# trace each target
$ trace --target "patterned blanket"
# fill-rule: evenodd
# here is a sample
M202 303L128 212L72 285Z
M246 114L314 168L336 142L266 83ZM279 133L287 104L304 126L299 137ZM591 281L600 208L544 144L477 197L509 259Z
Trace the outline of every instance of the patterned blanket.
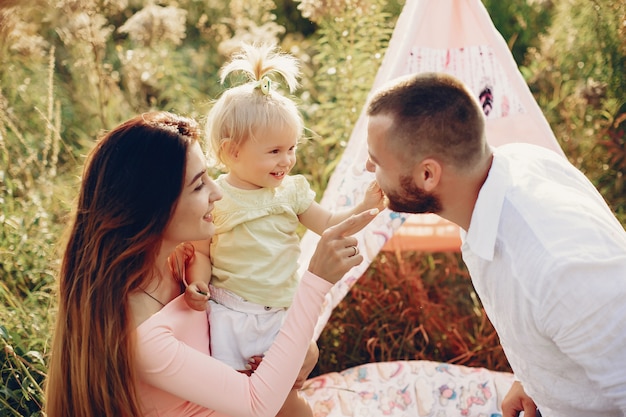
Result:
M448 417L452 416L475 417L501 417L500 404L513 381L512 374L437 362L423 361L396 361L394 362L369 363L342 371L325 374L309 379L303 387L302 395L311 404L315 417L380 417L384 416L401 417Z

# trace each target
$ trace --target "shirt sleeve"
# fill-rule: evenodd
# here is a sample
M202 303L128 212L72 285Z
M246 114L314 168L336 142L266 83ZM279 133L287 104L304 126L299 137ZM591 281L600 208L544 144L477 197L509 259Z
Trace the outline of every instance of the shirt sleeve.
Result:
M187 343L176 327L184 326L194 320L175 320L156 326L139 326L137 354L140 376L147 384L180 398L233 417L244 416L275 416L284 402L300 370L324 301L324 295L331 288L331 284L307 271L303 276L294 300L279 334L256 371L249 377L233 369ZM169 304L159 313L166 313ZM206 323L206 315L201 313ZM179 301L180 297L170 303Z
M301 175L294 175L293 178L295 190L295 194L294 209L297 215L299 215L306 211L315 199L315 192L311 188L309 183L305 177Z
M572 262L555 272L550 290L542 300L543 305L541 309L545 313L540 315L537 320L562 352L583 369L585 373L599 388L604 398L617 406L626 417L626 302L626 259L623 255L605 258L602 262L595 259Z

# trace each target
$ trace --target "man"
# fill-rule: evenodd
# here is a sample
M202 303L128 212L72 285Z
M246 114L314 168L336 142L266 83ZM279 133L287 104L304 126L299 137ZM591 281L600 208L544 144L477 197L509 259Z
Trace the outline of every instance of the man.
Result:
M511 144L493 148L486 143L484 116L477 101L459 80L444 74L427 73L406 77L389 84L374 95L368 105L368 170L375 173L377 181L388 197L390 210L412 213L434 213L457 224L462 230L462 255L486 311L498 333L505 352L517 379L502 403L504 417L513 417L524 411L525 416L534 416L538 408L544 417L626 416L626 233L601 196L585 176L559 154L531 144Z

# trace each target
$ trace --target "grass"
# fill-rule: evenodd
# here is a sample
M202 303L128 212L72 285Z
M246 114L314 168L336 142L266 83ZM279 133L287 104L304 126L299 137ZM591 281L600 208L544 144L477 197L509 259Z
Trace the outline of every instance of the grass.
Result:
M370 362L423 359L481 367L501 371L511 371L495 331L488 320L474 291L467 271L458 253L395 252L381 252L343 300L339 303L319 339L320 359L315 374L335 371Z

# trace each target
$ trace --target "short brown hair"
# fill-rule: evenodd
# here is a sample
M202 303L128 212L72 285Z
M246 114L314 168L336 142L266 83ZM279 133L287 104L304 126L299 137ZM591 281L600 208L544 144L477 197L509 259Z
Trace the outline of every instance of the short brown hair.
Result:
M483 153L486 146L484 134L484 116L477 101L460 80L444 73L421 73L394 80L373 95L368 104L367 111L368 116L385 115L393 117L393 124L389 132L389 138L392 142L387 145L399 155L403 155L403 161L409 162L416 157L432 157L460 168L469 167L478 160Z

